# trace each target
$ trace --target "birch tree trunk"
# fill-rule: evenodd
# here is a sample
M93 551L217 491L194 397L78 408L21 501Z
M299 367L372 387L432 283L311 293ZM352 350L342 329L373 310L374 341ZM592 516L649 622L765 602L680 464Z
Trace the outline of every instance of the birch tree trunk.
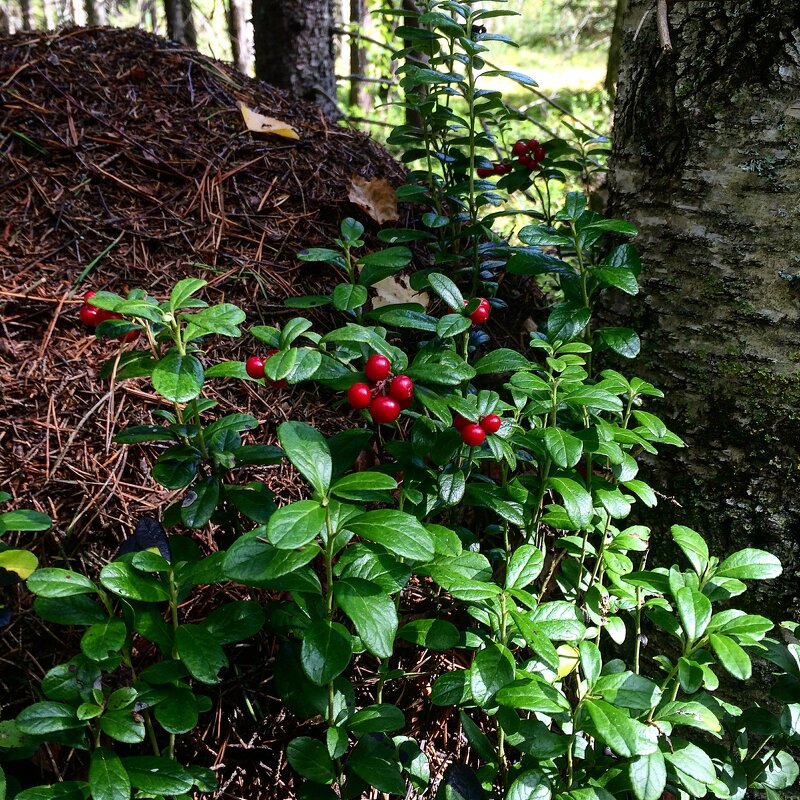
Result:
M227 23L232 53L232 61L239 71L245 74L249 72L251 60L251 50L249 32L247 23L248 13L246 0L228 0L226 11Z
M612 213L636 223L643 264L643 293L630 304L606 309L606 317L627 321L642 334L643 350L633 370L667 392L655 409L690 446L675 455L664 453L655 463L654 484L683 505L682 510L662 501L652 522L663 533L670 522L682 522L704 533L716 551L725 554L744 545L769 549L783 559L785 575L772 586L758 588L757 601L778 620L798 616L800 554L800 3L772 0L671 2L659 21L654 0L628 0L616 106L611 192Z

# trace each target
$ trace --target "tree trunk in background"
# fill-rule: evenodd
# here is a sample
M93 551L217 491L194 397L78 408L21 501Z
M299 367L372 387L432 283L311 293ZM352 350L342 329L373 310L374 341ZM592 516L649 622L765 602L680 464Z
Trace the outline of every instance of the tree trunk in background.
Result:
M56 26L56 14L54 0L42 0L42 8L44 20L44 25L46 30L53 30Z
M99 26L106 25L107 20L105 0L85 0L85 9L88 26Z
M371 95L365 82L358 80L356 76L365 76L367 68L367 50L357 33L366 32L370 18L369 11L365 0L350 0L350 20L352 29L349 44L351 82L350 81L349 106L355 106L363 110L368 110L372 107Z
M253 0L252 14L254 34L255 70L258 77L277 87L289 90L296 96L316 103L332 116L338 115L335 102L336 90L334 71L333 19L329 0Z
M232 53L232 61L239 71L245 74L249 72L251 57L251 51L248 32L247 17L247 9L245 0L229 0L226 9L226 17Z
M12 29L11 20L7 10L6 10L5 6L0 6L0 34L7 35L12 33Z
M22 30L29 31L33 29L33 24L31 4L31 0L20 0L20 6Z
M624 22L628 6L628 0L617 0L613 27L609 47L604 87L612 100L615 96L619 69L620 55L624 30Z
M797 617L800 556L800 229L798 213L800 192L800 4L777 0L700 1L670 4L669 19L673 52L661 54L653 0L629 0L617 96L611 184L611 212L638 226L644 299L605 309L605 317L628 322L642 334L642 356L630 369L665 390L666 399L649 404L690 445L685 451L665 448L649 472L655 487L683 504L682 510L662 501L651 522L663 538L669 523L685 523L706 535L714 551L723 554L747 545L771 550L783 560L785 574L771 586L756 587L756 599L774 619Z
M192 0L180 0L180 4L183 23L183 41L188 47L197 48L197 35L194 20L194 12Z

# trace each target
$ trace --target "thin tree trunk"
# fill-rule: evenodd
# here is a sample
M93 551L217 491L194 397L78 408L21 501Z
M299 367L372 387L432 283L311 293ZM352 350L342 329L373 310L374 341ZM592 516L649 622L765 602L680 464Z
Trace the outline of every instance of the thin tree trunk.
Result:
M416 13L403 17L403 25L410 27L419 27L419 24L417 15L420 10L414 0L401 0L401 9ZM415 109L406 107L405 112L405 123L419 128L423 128L423 120L419 111ZM406 60L424 65L426 60L424 55L419 52L409 52ZM420 86L414 90L414 93L420 95L424 92L424 87ZM409 48L412 44L411 40L406 39L404 42L404 48Z
M247 8L245 0L228 0L226 11L227 24L231 44L232 60L241 73L247 74L250 68L251 58L251 52L247 19Z
M289 90L297 97L315 102L329 115L338 116L334 70L333 20L330 0L253 0L252 15L253 20L256 75L275 86Z
M33 29L33 24L31 4L31 0L20 0L21 23L23 31L29 31Z
M5 5L0 5L0 34L7 35L13 32L13 28L10 16Z
M183 41L188 47L197 48L197 34L194 19L194 12L192 0L180 0L181 11L183 19L183 25L184 37Z
M82 27L86 25L87 17L86 10L83 3L83 0L69 0L68 4L69 14L71 21L74 25Z
M369 110L372 105L372 97L365 82L359 80L359 76L364 76L367 68L367 51L360 36L356 34L356 28L359 34L366 31L371 17L365 0L350 0L350 19L352 28L349 45L350 61L350 73L351 77L349 95L349 105L358 107L363 110Z
M615 96L619 70L620 56L624 30L624 22L629 0L617 0L614 22L608 52L606 75L604 83L604 87L612 100Z
M185 39L182 8L181 5L181 0L164 0L164 7L167 24L167 32L168 38L176 42L185 43Z
M101 26L106 25L107 20L105 0L85 0L85 7L87 22L88 26Z
M783 0L739 0L735 4L706 1L670 4L668 18L657 19L652 0L629 0L616 105L611 197L613 215L631 220L639 230L643 293L631 308L621 303L605 312L614 323L629 322L642 334L642 356L630 369L666 391L666 399L648 404L690 445L685 451L663 450L650 474L660 492L676 498L683 508L662 502L652 521L658 535L672 522L687 524L703 532L720 555L746 545L771 550L784 561L784 578L755 588L755 601L775 619L786 619L798 613L797 576L800 570L800 233L797 223L797 199L800 194L800 57L795 38L800 30L800 4Z
M44 20L44 25L46 30L53 30L56 26L56 12L54 0L42 0L42 8Z

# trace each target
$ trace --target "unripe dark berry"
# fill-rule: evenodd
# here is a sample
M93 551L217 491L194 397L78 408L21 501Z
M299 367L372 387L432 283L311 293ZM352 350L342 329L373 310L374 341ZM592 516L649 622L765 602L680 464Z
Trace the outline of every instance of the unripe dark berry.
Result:
M481 428L488 434L494 434L499 430L502 424L501 418L495 414L490 414L481 418L480 423Z
M476 169L477 176L480 178L487 178L493 176L495 172L494 168L480 167Z
M490 314L491 308L488 302L485 298L482 298L478 307L469 316L473 324L477 325L485 323L488 319Z
M358 409L366 408L370 405L371 399L371 388L365 383L355 383L348 389L347 398L351 407Z
M370 403L369 410L370 415L375 422L379 424L394 422L398 417L401 411L399 403L391 397L385 396L378 396Z
M364 370L367 377L371 382L376 383L387 378L390 372L391 366L389 360L384 356L378 354L374 354L367 359Z
M528 151L535 151L541 145L537 139L533 138L527 141Z
M139 337L140 331L136 330L132 330L118 336L117 339L121 342L125 343L135 341Z
M470 423L461 430L462 441L471 447L480 446L485 441L486 433L480 425L474 423Z
M80 308L79 317L82 323L90 327L95 327L102 321L100 309L93 306L85 305Z
M529 148L527 142L523 140L518 140L513 146L511 151L514 156L522 156L527 154Z
M413 396L414 388L413 380L405 375L397 375L392 381L389 387L389 395L399 402L409 399Z
M246 360L245 367L246 371L249 377L256 379L264 378L265 374L264 367L265 359L260 356L252 356Z
M537 162L542 160L546 157L546 152L544 148L540 146L535 149L533 156Z

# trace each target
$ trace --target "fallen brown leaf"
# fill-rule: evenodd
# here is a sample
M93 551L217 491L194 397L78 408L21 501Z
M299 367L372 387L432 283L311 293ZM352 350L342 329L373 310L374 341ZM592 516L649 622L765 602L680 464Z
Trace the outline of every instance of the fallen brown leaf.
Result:
M395 190L387 180L382 178L367 180L356 174L352 178L348 199L368 214L378 224L395 221L399 218Z

